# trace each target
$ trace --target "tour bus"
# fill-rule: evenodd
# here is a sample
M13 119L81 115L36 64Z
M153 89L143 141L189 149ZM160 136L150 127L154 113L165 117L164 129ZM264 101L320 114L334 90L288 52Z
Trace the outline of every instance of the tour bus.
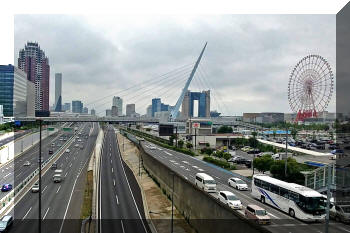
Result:
M265 175L259 174L253 176L251 194L254 198L259 199L262 203L270 205L288 214L292 217L305 221L321 221L325 219L326 203L326 198L318 192L312 189L293 183L288 183Z

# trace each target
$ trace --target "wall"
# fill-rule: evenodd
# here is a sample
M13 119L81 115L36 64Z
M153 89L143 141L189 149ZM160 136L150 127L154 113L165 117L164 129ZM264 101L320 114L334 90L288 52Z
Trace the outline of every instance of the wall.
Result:
M179 174L174 173L174 203L176 207L196 230L201 233L238 232L251 233L260 232L269 232L269 231L247 220L242 216L217 200L210 195L202 191L184 178ZM148 172L159 184L162 190L170 197L172 192L172 180L173 176L170 169L165 165L148 154L139 146L142 155L143 165Z

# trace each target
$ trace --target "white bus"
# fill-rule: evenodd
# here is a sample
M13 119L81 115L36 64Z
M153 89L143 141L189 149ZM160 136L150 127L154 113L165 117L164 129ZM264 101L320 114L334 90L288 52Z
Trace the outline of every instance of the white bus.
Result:
M252 190L251 194L254 198L259 199L262 203L270 205L288 214L292 217L305 221L320 221L325 219L326 201L323 195L316 191L312 189L293 183L289 183L264 175L259 174L253 176L252 186Z

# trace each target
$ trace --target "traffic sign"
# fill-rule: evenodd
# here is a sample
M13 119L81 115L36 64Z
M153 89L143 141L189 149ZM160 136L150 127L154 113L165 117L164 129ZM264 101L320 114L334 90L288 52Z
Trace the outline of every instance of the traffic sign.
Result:
M72 131L72 128L63 128L63 131L67 131L68 132Z
M51 128L47 128L48 131L54 131L54 128L50 127Z
M200 128L200 123L193 123L192 126L194 128Z

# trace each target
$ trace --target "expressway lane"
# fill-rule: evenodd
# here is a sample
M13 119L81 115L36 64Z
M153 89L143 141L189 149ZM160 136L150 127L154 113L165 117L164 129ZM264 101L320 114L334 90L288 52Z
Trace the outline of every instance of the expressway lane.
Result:
M139 194L140 190L136 188L137 183L132 174L127 175L128 171L126 171L127 167L123 162L120 155L115 132L113 127L109 126L105 133L105 136L103 144L103 150L101 158L101 165L99 203L100 208L99 219L99 233L117 232L128 233L145 233L149 232L147 224L145 220L142 199Z
M15 158L14 161L7 164L0 168L0 185L7 183L13 184L15 186L21 182L25 178L34 171L37 167L38 156L39 146L40 145L36 144L21 155ZM44 162L49 156L48 151L52 142L57 143L61 133L51 135L44 139L43 138L42 147L43 154L42 156ZM27 160L32 164L29 166L22 166ZM0 199L8 193L4 192L4 193L0 192ZM55 148L54 151L57 149L59 148ZM60 143L63 144L63 142Z
M63 153L57 160L58 169L63 169L64 180L59 183L55 183L51 180L55 170L49 169L42 178L42 232L75 232L79 231L80 223L80 211L82 202L82 198L78 201L72 201L73 199L78 200L75 195L81 196L82 192L76 192L77 180L85 185L85 178L81 179L81 175L86 168L92 151L94 147L98 131L98 127L95 123L93 129L89 126L82 129L82 134L90 134L89 138L79 143L84 145L83 150L75 146L76 142L72 143L69 148L72 152L68 153ZM38 232L38 193L27 192L17 204L14 209L15 224L14 225L15 232ZM70 211L76 213L71 215Z
M236 175L231 172L211 164L187 155L160 147L151 143L142 141L141 144L146 152L179 174L183 175L184 178L194 183L195 174L199 172L204 172L212 176L218 183L217 190L226 190L235 193L245 207L248 204L255 204L264 207L269 214L272 220L272 225L266 227L273 232L282 232L287 231L291 233L305 233L305 227L307 227L307 232L319 233L324 231L324 223L305 223L296 219L292 218L284 213L268 205L264 205L250 196L250 192L244 191L238 191L228 186L227 182L228 178ZM347 225L330 221L330 233L350 232L350 227ZM243 214L243 211L238 211ZM150 149L153 147L157 149ZM152 147L148 146L152 144Z

